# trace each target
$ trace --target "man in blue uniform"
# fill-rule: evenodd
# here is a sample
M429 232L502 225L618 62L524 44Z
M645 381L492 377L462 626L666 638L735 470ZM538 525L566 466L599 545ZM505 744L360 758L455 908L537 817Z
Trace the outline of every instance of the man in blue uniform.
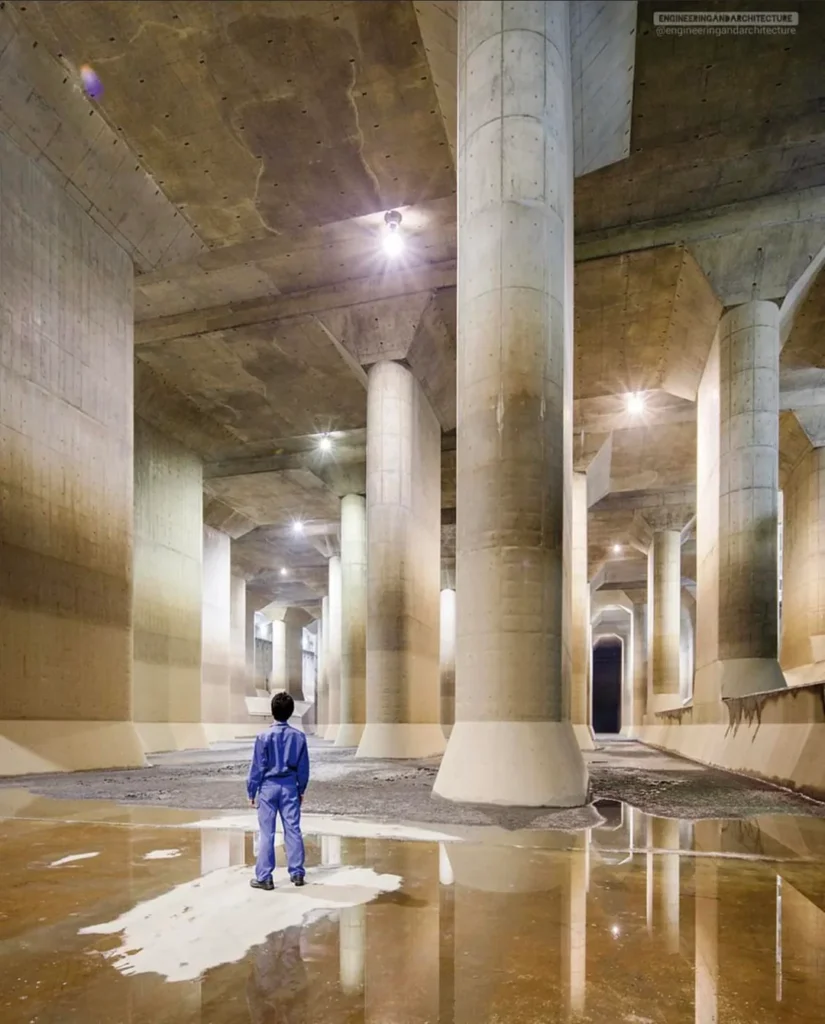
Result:
M301 804L309 779L309 760L306 739L303 733L287 724L294 711L294 700L287 692L274 694L271 704L274 725L257 737L247 785L250 804L255 808L257 800L260 840L255 877L250 883L253 888L267 890L274 889L272 875L275 865L274 845L277 815L281 816L290 879L297 886L304 886L304 847L300 824Z

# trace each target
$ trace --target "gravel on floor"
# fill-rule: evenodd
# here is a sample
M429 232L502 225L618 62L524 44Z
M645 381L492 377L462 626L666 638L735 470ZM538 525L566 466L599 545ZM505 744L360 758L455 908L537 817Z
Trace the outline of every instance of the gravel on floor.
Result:
M387 822L414 822L461 825L495 825L509 829L581 829L597 824L600 816L593 806L565 810L458 805L432 796L432 788L438 769L439 759L400 762L388 760L354 759L353 752L311 739L312 779L303 808L309 813L329 814ZM757 780L702 766L629 741L604 741L588 756L592 801L622 801L656 816L686 818L742 818L774 812L825 817L825 806ZM220 743L207 750L151 755L151 765L142 769L94 771L0 779L0 787L24 787L32 793L57 799L88 799L199 810L237 810L247 807L245 781L251 742Z

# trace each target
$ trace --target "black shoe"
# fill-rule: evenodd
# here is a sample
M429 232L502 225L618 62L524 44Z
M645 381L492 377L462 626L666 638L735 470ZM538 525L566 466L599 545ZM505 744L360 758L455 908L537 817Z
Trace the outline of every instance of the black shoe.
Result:
M303 875L296 874L291 876L291 881L296 887L300 887L305 885L305 880Z
M260 881L254 878L250 881L250 886L254 889L258 889L266 891L272 891L274 888L274 884L271 878L264 881Z

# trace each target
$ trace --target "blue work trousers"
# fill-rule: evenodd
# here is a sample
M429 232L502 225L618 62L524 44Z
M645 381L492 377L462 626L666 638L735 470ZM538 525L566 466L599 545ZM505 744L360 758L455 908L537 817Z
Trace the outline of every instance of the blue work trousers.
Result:
M256 867L256 879L261 882L271 879L275 864L275 837L277 816L280 815L283 827L289 877L304 875L305 850L300 826L301 810L297 781L294 776L281 778L264 780L258 796L258 817L260 832L260 841Z

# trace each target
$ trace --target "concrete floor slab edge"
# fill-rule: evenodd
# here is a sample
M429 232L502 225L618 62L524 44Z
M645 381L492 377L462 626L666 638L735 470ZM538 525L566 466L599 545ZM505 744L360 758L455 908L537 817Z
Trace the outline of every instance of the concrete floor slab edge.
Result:
M14 776L28 774L84 770L99 768L126 768L143 767L146 763L143 746L137 729L133 722L17 720L0 721L0 775Z
M415 758L425 758L442 754L446 746L446 739L441 725L436 723L368 723L365 727L356 756L362 758L391 758L396 759Z
M434 795L456 802L533 807L573 807L585 805L588 797L588 775L571 722L465 722L456 722L433 789Z

